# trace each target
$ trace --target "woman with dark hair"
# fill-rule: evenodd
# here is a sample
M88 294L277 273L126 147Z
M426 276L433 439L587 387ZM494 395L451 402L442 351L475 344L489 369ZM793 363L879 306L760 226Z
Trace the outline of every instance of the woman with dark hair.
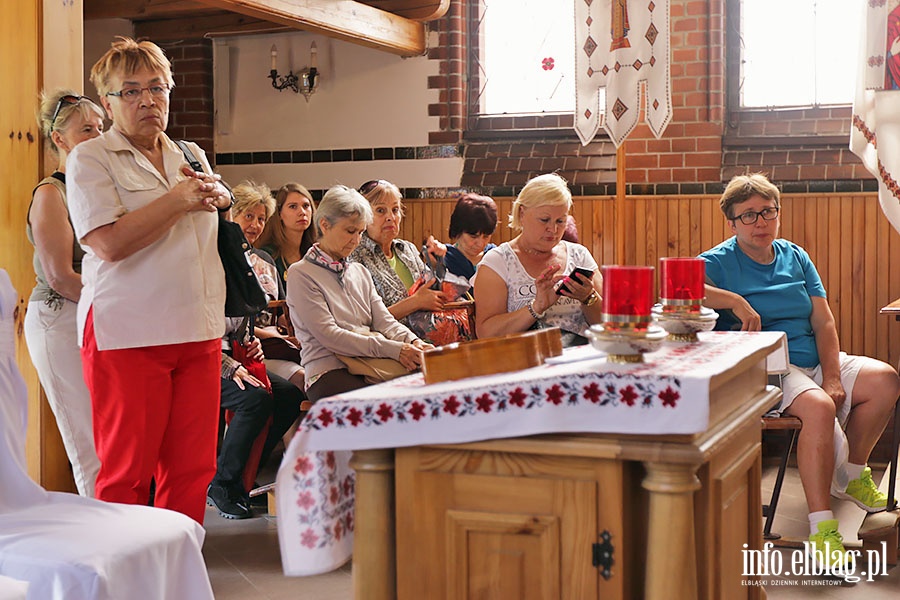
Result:
M315 227L310 227L316 206L309 191L299 183L291 182L282 186L275 194L276 212L277 218L269 219L255 246L268 252L275 260L276 267L283 287L286 283L286 273L290 265L302 259L305 254L316 240Z
M459 198L451 216L449 230L451 245L444 245L430 236L426 243L429 253L442 259L448 272L470 280L475 275L475 267L481 260L485 253L497 246L489 241L496 229L498 220L496 203L489 197L468 192Z

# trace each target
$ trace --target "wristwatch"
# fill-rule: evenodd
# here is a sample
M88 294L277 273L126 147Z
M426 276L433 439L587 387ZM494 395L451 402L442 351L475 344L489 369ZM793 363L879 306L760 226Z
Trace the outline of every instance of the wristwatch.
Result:
M582 304L587 307L593 306L600 298L599 294L593 289L588 298L582 301Z

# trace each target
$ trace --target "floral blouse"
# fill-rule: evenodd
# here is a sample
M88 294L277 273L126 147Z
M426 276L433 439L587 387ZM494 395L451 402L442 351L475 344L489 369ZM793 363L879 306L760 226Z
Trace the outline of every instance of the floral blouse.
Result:
M390 265L380 245L364 233L359 245L349 257L350 261L360 263L370 271L377 292L388 308L408 296L407 288ZM409 270L414 282L425 273L425 266L419 255L417 247L409 241L395 239L392 243L392 249L394 254ZM403 324L408 325L407 319L400 319Z

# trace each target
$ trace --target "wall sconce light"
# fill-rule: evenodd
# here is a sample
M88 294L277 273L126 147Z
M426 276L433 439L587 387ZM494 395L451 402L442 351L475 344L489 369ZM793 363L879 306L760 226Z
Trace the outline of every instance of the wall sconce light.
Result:
M271 48L271 59L270 72L269 76L272 80L272 86L279 91L286 89L291 89L296 93L302 94L308 103L309 97L316 91L319 80L319 76L317 68L317 46L314 40L310 47L310 63L308 68L302 70L296 75L291 70L287 76L279 76L277 70L277 48L274 43Z

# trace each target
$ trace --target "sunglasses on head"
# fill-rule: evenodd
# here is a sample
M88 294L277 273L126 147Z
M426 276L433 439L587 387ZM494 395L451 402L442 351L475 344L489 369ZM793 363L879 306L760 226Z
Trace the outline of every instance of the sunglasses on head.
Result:
M60 97L57 103L53 116L51 120L50 133L52 133L54 129L56 121L63 107L70 105L76 105L86 97L75 95L65 95Z
M372 180L366 182L359 187L358 190L361 194L366 195L373 191L377 187L382 184L387 182L380 179Z

